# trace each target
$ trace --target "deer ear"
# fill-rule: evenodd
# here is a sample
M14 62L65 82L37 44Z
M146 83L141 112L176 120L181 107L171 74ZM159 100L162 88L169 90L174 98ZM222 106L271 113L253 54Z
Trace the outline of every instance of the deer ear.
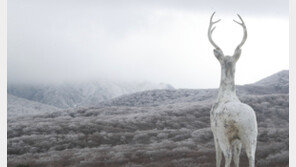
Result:
M239 50L236 50L233 56L233 57L236 63L240 57L241 53L241 49L237 49Z
M224 55L222 51L217 49L214 49L213 51L216 58L220 61L222 60Z

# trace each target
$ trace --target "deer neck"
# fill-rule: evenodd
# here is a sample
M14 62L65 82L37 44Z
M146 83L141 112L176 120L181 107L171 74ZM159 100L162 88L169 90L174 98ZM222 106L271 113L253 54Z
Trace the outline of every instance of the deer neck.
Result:
M235 78L235 70L227 69L229 68L223 68L222 66L221 71L221 78L220 85L218 93L218 102L235 101L239 100L238 99L236 95Z

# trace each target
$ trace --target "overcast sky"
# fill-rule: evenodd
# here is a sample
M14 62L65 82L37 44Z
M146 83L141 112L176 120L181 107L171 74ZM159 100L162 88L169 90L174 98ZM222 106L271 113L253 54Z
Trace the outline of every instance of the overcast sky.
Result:
M110 1L86 0L8 0L8 82L49 82L78 81L94 80L102 78L129 81L147 81L168 83L177 88L215 88L219 86L220 74L220 66L213 54L213 48L208 41L207 32L209 21L212 12L216 11L215 19L222 19L213 34L213 38L222 49L225 54L232 55L234 49L242 39L243 32L241 27L233 22L232 18L238 20L236 12L242 16L246 24L248 32L248 38L242 49L242 54L236 68L236 84L243 84L251 83L281 70L289 69L289 17L288 0L206 0L145 0L114 0Z

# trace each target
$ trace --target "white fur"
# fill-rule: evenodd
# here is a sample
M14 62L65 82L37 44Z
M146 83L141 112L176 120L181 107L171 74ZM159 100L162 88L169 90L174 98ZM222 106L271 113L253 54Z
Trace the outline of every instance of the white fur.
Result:
M235 166L239 167L239 157L241 150L242 145L245 149L249 160L249 167L255 167L255 155L257 139L257 132L258 134L256 116L254 110L248 105L241 102L236 95L235 85L234 81L235 73L235 67L236 63L240 56L241 52L240 48L246 39L246 33L244 37L245 38L237 48L233 56L224 56L222 51L212 40L210 36L212 32L210 32L212 24L217 22L212 22L213 13L211 20L209 30L209 37L210 41L216 49L214 49L214 54L220 63L221 67L221 79L219 91L217 100L215 104L214 104L210 113L211 130L213 131L216 153L216 167L220 167L222 156L222 152L225 159L225 167L229 167L233 156ZM241 24L246 32L245 26L243 20Z

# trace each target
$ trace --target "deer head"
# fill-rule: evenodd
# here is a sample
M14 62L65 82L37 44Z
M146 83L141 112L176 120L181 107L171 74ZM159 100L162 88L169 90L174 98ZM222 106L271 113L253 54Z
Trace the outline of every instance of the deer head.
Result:
M222 75L226 75L226 77L229 77L234 78L235 69L235 65L239 58L241 54L241 48L245 42L247 38L247 32L245 24L243 20L240 15L237 14L239 18L241 21L241 23L235 20L232 20L236 23L242 26L243 27L244 35L242 40L238 46L236 48L233 55L231 56L224 56L223 52L217 44L216 45L212 38L212 34L215 29L216 28L212 26L217 23L222 19L216 20L218 21L213 21L213 17L215 13L215 11L211 16L210 20L210 24L208 30L208 37L210 42L214 47L214 54L215 56L219 61L221 65L222 69Z

